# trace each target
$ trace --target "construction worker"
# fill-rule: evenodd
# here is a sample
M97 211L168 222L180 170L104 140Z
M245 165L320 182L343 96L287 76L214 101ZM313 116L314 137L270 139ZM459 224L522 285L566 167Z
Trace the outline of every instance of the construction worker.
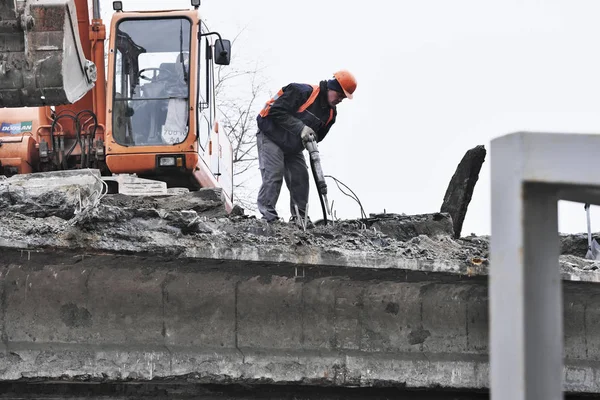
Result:
M291 83L281 89L273 98L268 101L257 117L258 130L257 137L257 149L262 182L257 201L259 211L267 222L274 222L280 220L275 208L284 179L290 192L290 209L293 221L297 217L296 206L301 218L304 219L309 195L309 176L303 152L306 142L315 140L319 142L323 140L336 120L337 113L336 106L346 98L351 99L357 85L356 79L349 71L343 70L335 72L332 79L321 81L319 85Z

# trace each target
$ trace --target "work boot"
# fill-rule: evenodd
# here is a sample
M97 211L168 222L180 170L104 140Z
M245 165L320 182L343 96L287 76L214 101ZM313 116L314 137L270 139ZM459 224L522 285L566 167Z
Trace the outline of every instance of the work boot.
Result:
M297 225L298 227L302 228L305 220L304 218L300 221L297 220L299 219L295 216L291 216L289 220L289 223L293 223ZM311 229L315 227L315 226L310 219L310 217L306 218L306 229Z

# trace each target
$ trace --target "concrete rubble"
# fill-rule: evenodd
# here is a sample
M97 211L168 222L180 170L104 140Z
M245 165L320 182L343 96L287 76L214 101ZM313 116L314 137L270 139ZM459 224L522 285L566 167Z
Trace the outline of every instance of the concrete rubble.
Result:
M237 210L227 215L219 189L164 196L142 197L103 194L103 184L96 170L35 174L0 180L0 382L139 382L191 384L302 385L318 388L392 387L410 390L453 390L484 391L489 387L487 274L490 267L489 237L469 235L454 239L455 229L449 214L372 214L366 219L344 220L306 230L289 223L268 224ZM599 263L584 259L586 239L584 234L563 236L560 263L564 285L565 334L565 387L571 393L598 393L600 385L595 377L600 371L600 338L597 315L600 308L600 286L588 283L600 281Z
M42 173L0 180L0 248L25 249L75 249L83 251L109 251L117 253L167 255L171 257L194 258L252 259L309 264L315 263L350 266L362 266L364 260L386 259L377 268L401 268L431 270L470 275L486 275L489 264L489 236L465 236L455 240L451 216L445 213L415 215L393 214L372 214L366 219L336 221L335 225L319 226L305 231L293 224L269 224L245 215L238 208L230 216L225 213L219 190L207 189L179 195L148 197L101 195L102 184L97 171ZM587 244L585 235L562 235L561 269L576 280L596 280L595 275L586 276L586 272L598 270L600 263L583 259Z
M478 180L480 171L485 159L486 151L484 145L480 145L467 151L458 165L456 170L449 183L440 211L450 214L453 221L454 238L459 238L461 235L462 227L474 190L476 184Z

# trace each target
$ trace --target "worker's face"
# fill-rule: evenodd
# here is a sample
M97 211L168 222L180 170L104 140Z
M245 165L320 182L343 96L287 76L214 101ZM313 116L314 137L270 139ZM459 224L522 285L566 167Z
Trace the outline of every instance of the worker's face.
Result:
M342 102L342 100L346 98L346 96L342 93L330 89L329 91L328 89L328 101L330 106L333 107Z

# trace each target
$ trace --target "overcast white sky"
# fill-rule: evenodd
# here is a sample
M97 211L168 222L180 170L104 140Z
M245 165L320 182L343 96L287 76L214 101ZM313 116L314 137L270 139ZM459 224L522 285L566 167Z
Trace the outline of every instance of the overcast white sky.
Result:
M320 147L324 171L346 183L359 197L367 213L390 212L412 214L439 211L449 181L464 153L475 145L484 144L489 151L463 227L463 233L490 234L490 197L489 144L493 138L523 130L574 133L600 133L600 3L596 0L488 0L370 0L307 0L300 2L276 0L202 0L201 10L209 26L229 39L245 29L233 50L238 60L262 63L273 92L290 82L316 83L331 76L336 69L347 68L357 76L358 86L354 100L347 100L338 106L338 121ZM561 202L559 206L559 231L564 232L584 232L586 228L585 212L581 204ZM335 200L338 218L359 218L359 208L353 200L347 198L330 182L330 200ZM189 8L189 1L124 0L124 9ZM313 220L321 218L317 191L311 186L310 215ZM289 217L287 191L284 185L278 207L283 217ZM600 207L592 207L592 229L600 232ZM112 1L101 0L104 16L112 13Z

